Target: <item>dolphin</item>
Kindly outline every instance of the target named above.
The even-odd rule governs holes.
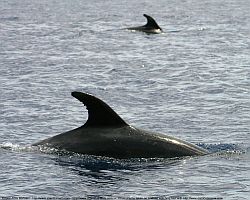
[[[173,137],[162,134],[144,130],[134,127],[128,124],[108,105],[105,102],[90,94],[75,91],[70,94],[85,105],[88,111],[88,119],[84,125],[75,129],[49,138],[33,144],[35,146],[42,145],[44,146],[77,153],[90,155],[110,157],[121,159],[138,158],[169,158],[187,156],[193,156],[204,155],[208,153],[205,149]]]
[[[133,27],[127,28],[127,30],[140,31],[147,33],[162,33],[162,29],[160,27],[152,17],[148,15],[144,14],[143,16],[147,18],[147,24],[143,25],[144,26]]]

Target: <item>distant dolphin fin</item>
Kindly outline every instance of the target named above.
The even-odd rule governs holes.
[[[75,91],[70,94],[77,99],[85,105],[88,111],[88,119],[86,123],[85,122],[84,127],[120,127],[129,125],[113,110],[113,109],[104,102],[101,100],[92,95],[80,92]]]
[[[154,28],[154,29],[158,29],[162,30],[160,27],[152,17],[148,15],[144,14],[142,15],[147,18],[147,24],[143,26],[145,27]]]

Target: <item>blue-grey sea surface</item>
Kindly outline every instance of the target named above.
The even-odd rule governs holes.
[[[187,0],[183,1],[167,0],[126,0],[122,1],[74,0],[0,0],[0,197],[59,198],[183,198],[202,199],[207,198],[240,199],[248,199],[250,195],[250,35],[250,0]],[[71,97],[71,92],[76,90],[90,93],[106,101],[125,121],[134,126],[174,136],[206,148],[212,153],[206,156],[175,159],[142,159],[124,160],[73,154],[62,154],[56,151],[35,149],[31,144],[38,141],[83,125],[88,117],[87,111],[83,104]],[[126,27],[145,25],[144,13],[154,17],[165,33],[150,35],[140,32],[127,31]]]

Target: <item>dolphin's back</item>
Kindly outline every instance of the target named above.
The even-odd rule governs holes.
[[[155,157],[168,158],[176,157],[201,155],[205,155],[207,152],[199,147],[176,138],[165,135],[142,130],[129,126],[102,129],[98,128],[87,128],[83,126],[78,128],[62,134],[60,134],[37,143],[34,145],[44,145],[55,148],[83,154],[112,157],[117,158],[151,158]]]
[[[207,152],[197,146],[173,137],[162,134],[147,131],[136,128],[129,125],[110,107],[103,101],[89,94],[78,92],[72,92],[72,95],[84,104],[87,108],[89,116],[87,122],[82,126],[73,130],[57,135],[34,144],[35,146],[39,145],[43,145],[54,148],[61,149],[77,153],[118,158],[142,158],[160,157],[164,158],[185,156],[202,155],[206,154]]]
[[[147,21],[147,23],[145,25],[141,26],[126,28],[129,30],[135,31],[139,31],[147,33],[161,33],[162,31],[161,27],[157,24],[157,22],[150,16],[145,14],[142,16],[146,17]]]

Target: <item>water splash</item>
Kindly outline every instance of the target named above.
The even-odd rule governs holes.
[[[18,144],[14,144],[10,142],[3,142],[5,143],[0,144],[0,149],[12,151],[18,152],[21,151],[32,151],[32,150],[31,146],[27,146]]]

